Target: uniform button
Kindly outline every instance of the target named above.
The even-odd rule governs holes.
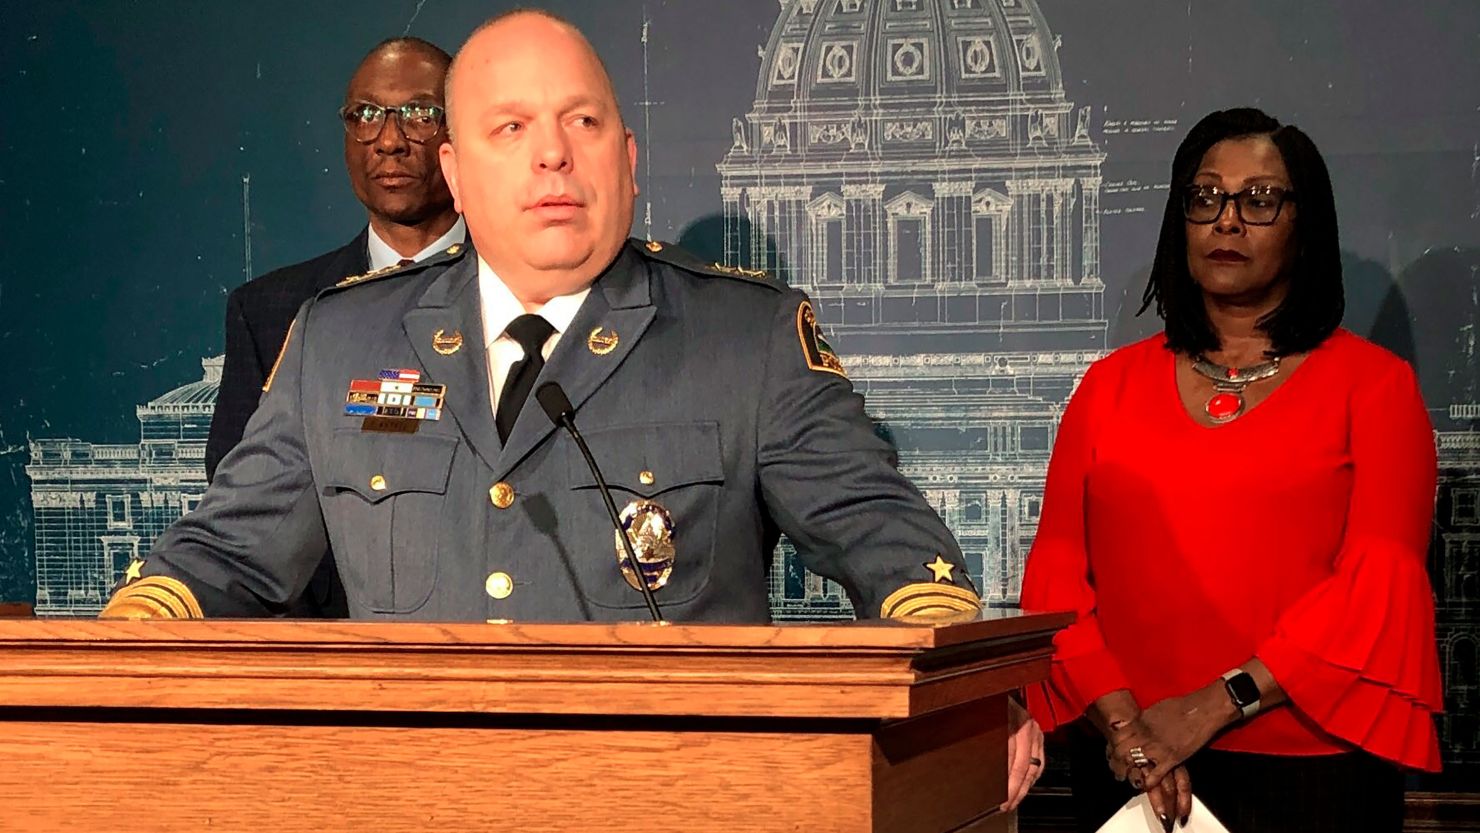
[[[489,492],[491,501],[496,508],[503,509],[507,509],[513,504],[515,497],[515,492],[512,486],[506,482],[500,481],[492,486]]]
[[[378,492],[386,490],[388,485],[384,476],[376,473],[370,480],[369,484],[371,489]]]
[[[655,483],[655,477],[652,471],[644,470],[639,473],[639,480],[642,485],[650,486]]]
[[[490,574],[485,583],[486,592],[493,598],[497,600],[505,599],[512,594],[514,584],[510,575],[501,571],[497,571]]]

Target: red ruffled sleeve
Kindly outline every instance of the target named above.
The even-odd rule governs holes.
[[[1436,491],[1436,454],[1431,427],[1411,368],[1396,361],[1391,371],[1356,396],[1352,406],[1350,452],[1353,463],[1353,484],[1345,532],[1332,575],[1310,589],[1281,615],[1274,634],[1256,650],[1296,708],[1317,723],[1322,730],[1381,757],[1413,768],[1438,771],[1441,759],[1432,715],[1442,710],[1442,685],[1437,663],[1433,597],[1425,566]]]
[[[1060,424],[1046,480],[1042,514],[1035,540],[1026,562],[1020,604],[1024,612],[1074,612],[1076,621],[1056,635],[1049,680],[1027,687],[1028,710],[1046,732],[1078,718],[1097,697],[1130,686],[1115,657],[1107,650],[1095,612],[1097,595],[1090,581],[1085,531],[1085,497],[1086,479],[1092,458],[1092,445],[1089,433],[1098,365],[1093,365],[1070,401]]]

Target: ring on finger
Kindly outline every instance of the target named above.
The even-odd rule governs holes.
[[[1141,768],[1154,768],[1155,764],[1145,753],[1141,746],[1136,746],[1128,749],[1128,757],[1131,764],[1136,767]]]
[[[1034,756],[1030,756],[1029,761],[1029,765],[1032,767],[1040,767],[1043,765],[1043,761],[1038,757]]]

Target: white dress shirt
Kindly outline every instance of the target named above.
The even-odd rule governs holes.
[[[377,234],[372,225],[369,229],[367,245],[368,251],[368,265],[370,270],[378,270],[398,263],[404,258]],[[453,244],[466,242],[466,226],[464,220],[460,215],[451,228],[442,236],[409,259],[418,262],[434,254],[444,251]]]
[[[488,362],[490,402],[496,417],[500,393],[514,364],[524,358],[523,349],[503,331],[515,318],[526,313],[524,306],[484,260],[480,256],[478,264],[478,280]],[[533,312],[545,318],[555,331],[544,343],[542,357],[547,360],[590,291],[588,287],[576,293],[555,297]]]

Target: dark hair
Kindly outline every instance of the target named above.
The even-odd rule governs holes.
[[[1213,112],[1195,124],[1179,147],[1173,160],[1170,187],[1155,257],[1138,315],[1153,304],[1165,324],[1166,347],[1192,355],[1216,350],[1221,346],[1208,318],[1202,296],[1189,271],[1184,196],[1208,150],[1222,140],[1267,135],[1279,150],[1299,202],[1294,231],[1297,255],[1287,268],[1290,290],[1281,304],[1257,323],[1271,339],[1271,355],[1282,356],[1314,349],[1338,327],[1345,309],[1338,230],[1333,192],[1327,167],[1312,140],[1296,126],[1283,124],[1255,108],[1239,108]]]
[[[400,36],[386,39],[378,43],[367,52],[361,60],[361,64],[385,50],[395,47],[421,50],[438,61],[444,70],[452,63],[452,56],[439,46],[424,39],[412,36]]]

